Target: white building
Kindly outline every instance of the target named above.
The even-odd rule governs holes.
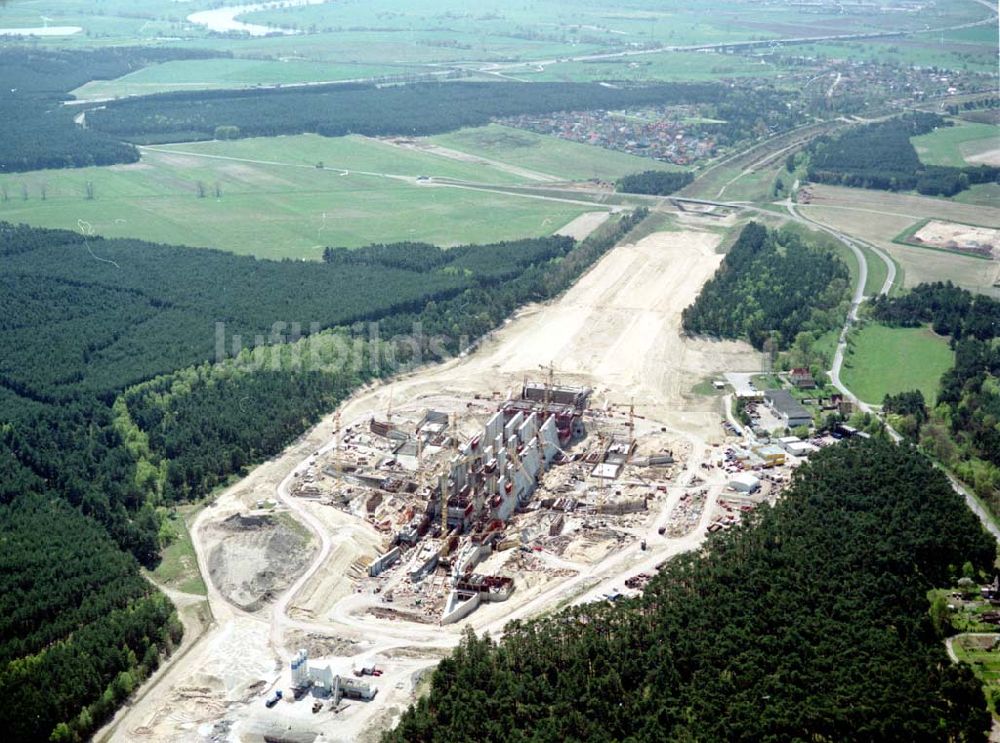
[[[760,487],[761,483],[760,479],[749,473],[743,472],[733,475],[729,482],[729,487],[734,490],[746,493],[752,493],[757,491]]]

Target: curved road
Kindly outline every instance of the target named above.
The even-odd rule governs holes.
[[[857,258],[859,265],[859,277],[852,299],[851,308],[841,332],[832,367],[828,372],[835,387],[862,410],[868,412],[875,412],[871,406],[858,398],[843,383],[840,376],[849,331],[857,320],[859,308],[865,299],[864,290],[868,273],[867,259],[859,244],[863,245],[874,252],[887,266],[887,277],[878,294],[887,294],[895,283],[896,269],[892,259],[880,249],[866,242],[816,221],[799,213],[789,198],[786,202],[787,218],[805,225],[823,230],[850,248]],[[955,491],[963,496],[969,509],[977,516],[987,531],[1000,541],[1000,528],[978,499],[948,471],[942,468]],[[725,202],[672,196],[663,198],[681,202],[740,209],[775,216],[774,212],[741,202]],[[887,432],[897,444],[903,437],[885,422]]]

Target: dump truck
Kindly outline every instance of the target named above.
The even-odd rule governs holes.
[[[283,694],[282,690],[278,689],[265,702],[266,707],[272,708],[283,698]]]

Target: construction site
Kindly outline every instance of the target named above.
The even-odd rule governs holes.
[[[353,592],[371,597],[370,615],[447,625],[462,620],[482,604],[506,601],[514,591],[544,578],[575,573],[574,563],[591,564],[627,542],[636,541],[654,503],[664,499],[685,442],[658,430],[639,435],[634,404],[608,403],[593,408],[590,388],[558,384],[551,369],[545,382],[525,380],[518,388],[485,396],[438,398],[436,408],[392,409],[341,429],[339,419],[335,423],[334,446],[315,456],[289,489],[293,497],[312,500],[368,521],[383,537],[382,552],[360,557],[353,567]],[[701,514],[684,513],[685,522]]]
[[[469,629],[499,637],[507,624],[584,602],[611,601],[636,593],[669,558],[698,547],[708,533],[732,527],[781,492],[796,458],[774,462],[743,454],[742,437],[722,425],[723,395],[692,392],[706,377],[760,367],[760,355],[745,343],[686,338],[680,333],[680,314],[721,261],[719,233],[689,230],[657,233],[614,249],[555,303],[527,307],[473,352],[357,392],[280,456],[263,464],[201,511],[191,527],[192,545],[205,576],[212,623],[151,685],[152,691],[125,711],[110,739],[134,741],[375,741],[423,690],[433,669]]]

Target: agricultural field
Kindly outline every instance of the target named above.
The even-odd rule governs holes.
[[[553,137],[499,125],[467,129],[427,138],[423,141],[490,161],[496,161],[569,180],[593,179],[614,180],[621,176],[646,170],[682,170],[676,166],[603,148],[563,140]]]
[[[322,31],[344,26],[390,28],[409,33],[437,31],[474,47],[473,51],[498,51],[518,39],[561,43],[581,47],[621,47],[638,41],[677,44],[707,43],[747,37],[749,14],[736,13],[721,22],[704,11],[713,5],[722,8],[722,3],[710,1],[693,13],[689,6],[676,0],[647,5],[638,12],[632,5],[614,13],[614,6],[593,1],[540,0],[521,6],[497,0],[487,0],[477,4],[474,14],[463,0],[440,0],[431,8],[411,0],[386,0],[376,3],[332,3],[267,10],[240,16],[247,22],[303,29],[312,28]],[[772,9],[770,16],[784,18],[798,14],[786,7]]]
[[[987,259],[1000,257],[1000,229],[964,224],[933,219],[929,219],[916,224],[897,237],[898,242],[911,245],[951,251],[972,255]]]
[[[842,375],[843,383],[865,402],[879,405],[886,394],[894,394],[915,389],[921,390],[929,405],[934,405],[941,375],[954,364],[954,356],[946,338],[937,335],[927,328],[892,328],[871,322],[850,335],[848,351],[843,366]]]
[[[989,206],[994,207],[1000,203],[1000,184],[993,183],[975,185],[953,197],[952,200],[960,203],[983,206]]]
[[[426,73],[425,69],[408,66],[317,62],[286,58],[275,60],[232,58],[185,60],[172,61],[143,68],[113,80],[90,82],[73,91],[72,95],[81,100],[103,99],[184,90],[232,88],[316,82],[331,82],[420,73]]]
[[[960,70],[997,75],[995,34],[992,43],[982,43],[965,38],[949,39],[946,34],[942,45],[940,36],[916,35],[903,39],[874,39],[855,41],[826,42],[788,47],[783,53],[791,55],[817,58],[871,61],[909,66],[936,67],[947,70]],[[981,28],[988,30],[988,26],[964,30],[977,31]]]
[[[821,185],[809,185],[810,202],[799,206],[801,213],[822,223],[865,239],[887,252],[901,267],[907,289],[923,282],[948,280],[971,291],[1000,296],[1000,289],[992,284],[997,281],[999,264],[955,253],[905,245],[894,242],[898,236],[928,218],[1000,228],[1000,208],[922,196]]]
[[[790,185],[790,179],[783,167],[783,163],[779,161],[773,165],[749,172],[744,171],[739,173],[730,180],[723,184],[718,197],[727,201],[764,202],[774,198],[774,188],[777,178],[781,177],[785,183],[786,187]]]
[[[182,144],[142,149],[143,159],[134,165],[30,172],[0,178],[9,199],[0,203],[0,220],[50,227],[90,230],[106,237],[134,237],[160,242],[218,248],[261,257],[319,259],[324,246],[356,247],[374,242],[425,241],[441,245],[493,241],[553,233],[594,206],[478,190],[444,187],[416,180],[421,176],[515,184],[519,178],[505,171],[399,149],[385,143],[358,137],[334,138],[303,136]],[[89,183],[94,198],[86,198]]]
[[[955,126],[939,128],[933,132],[910,138],[922,162],[929,165],[961,167],[971,164],[1000,164],[1000,128],[987,124],[968,123],[957,120]]]
[[[533,65],[511,70],[507,73],[525,81],[585,82],[609,80],[634,81],[710,81],[727,78],[746,77],[769,77],[787,72],[785,68],[764,57],[757,58],[710,52],[665,52],[656,54],[600,60],[568,62],[554,65]]]
[[[970,1],[927,8],[921,14],[846,12],[831,5],[830,12],[813,12],[790,2],[766,4],[713,0],[693,6],[681,0],[622,4],[572,0],[538,0],[521,5],[489,0],[472,7],[459,0],[441,0],[431,8],[418,0],[347,1],[308,5],[292,4],[229,16],[231,25],[214,25],[212,31],[236,30],[241,23],[269,25],[283,33],[267,36],[213,35],[208,25],[187,20],[191,14],[219,7],[220,3],[201,0],[180,3],[169,0],[106,0],[96,5],[80,0],[52,0],[45,4],[46,21],[41,20],[36,3],[8,3],[0,7],[0,30],[66,26],[80,29],[70,35],[37,37],[41,43],[62,46],[84,46],[150,43],[213,48],[248,56],[289,57],[314,61],[363,63],[504,62],[583,56],[651,45],[684,46],[837,33],[865,33],[954,24],[982,17],[983,9]],[[938,52],[960,61],[968,56],[988,68],[989,58],[979,54],[986,46],[975,33],[965,37],[947,37],[947,51]],[[934,46],[920,41],[922,53],[927,57]],[[857,45],[867,54],[868,43]]]

